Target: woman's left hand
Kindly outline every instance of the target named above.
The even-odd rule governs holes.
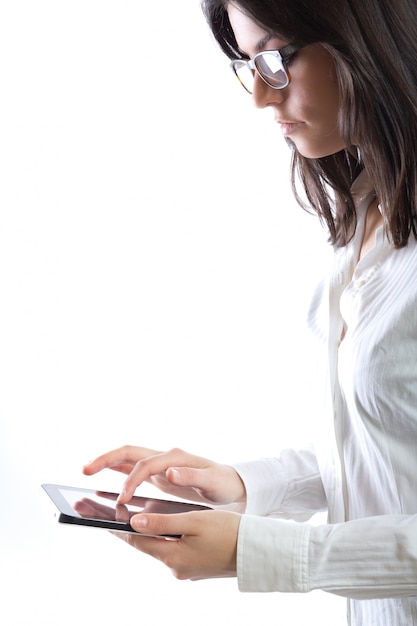
[[[236,576],[236,558],[238,530],[241,516],[233,512],[213,510],[172,514],[139,514],[132,517],[130,521],[133,528],[139,532],[160,535],[181,535],[180,539],[168,539],[161,537],[150,537],[137,534],[114,533],[135,548],[163,562],[172,572],[176,578],[194,580],[213,578],[232,577]]]

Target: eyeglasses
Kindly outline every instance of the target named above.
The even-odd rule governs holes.
[[[253,94],[255,71],[269,87],[279,90],[287,87],[290,81],[290,77],[287,67],[296,53],[303,47],[295,44],[289,44],[280,50],[263,51],[257,54],[251,60],[236,59],[231,62],[231,67],[239,81],[247,92]]]

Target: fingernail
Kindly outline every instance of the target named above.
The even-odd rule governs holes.
[[[139,530],[145,528],[148,524],[148,520],[146,516],[140,515],[135,515],[135,516],[131,518],[131,525],[134,529],[138,529]]]
[[[179,469],[171,468],[171,476],[174,481],[179,481],[180,477],[180,472],[177,470]]]
[[[126,491],[124,490],[122,490],[119,494],[117,498],[117,502],[123,502],[126,498]]]

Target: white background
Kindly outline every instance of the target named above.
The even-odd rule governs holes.
[[[314,423],[311,396],[315,388],[304,336],[306,307],[325,249],[324,236],[314,218],[304,213],[290,196],[288,149],[268,113],[257,111],[232,76],[201,15],[198,0],[146,2],[97,0],[4,0],[0,5],[0,214],[0,331],[1,623],[10,626],[60,626],[115,623],[248,625],[259,622],[329,626],[344,623],[344,600],[318,592],[303,596],[239,594],[235,580],[179,582],[161,565],[102,531],[58,526],[40,484],[45,481],[117,490],[122,478],[108,474],[88,479],[81,474],[82,463],[107,450],[128,443],[164,449],[177,445],[225,463],[275,454],[281,446],[307,442]]]

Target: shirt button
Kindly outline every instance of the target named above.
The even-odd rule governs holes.
[[[363,279],[357,279],[354,283],[354,285],[355,289],[359,290],[360,289],[364,286],[365,282],[365,280]]]

